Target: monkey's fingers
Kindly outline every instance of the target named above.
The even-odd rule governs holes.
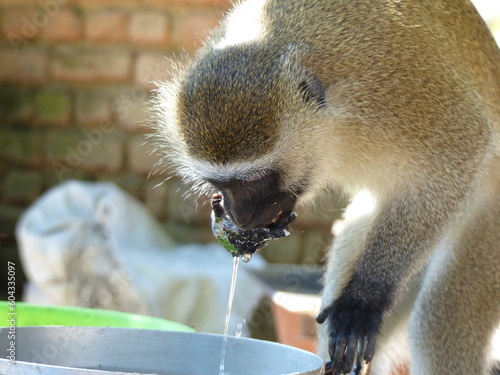
[[[356,362],[354,366],[354,369],[352,373],[354,375],[358,375],[360,374],[363,367],[363,361],[364,353],[366,345],[366,338],[365,338],[359,342],[358,345],[356,357]]]
[[[292,212],[294,211],[291,212],[276,223],[275,222],[275,226],[280,226],[278,227],[284,228],[293,222],[297,217],[297,216],[296,212]]]
[[[222,205],[222,196],[219,194],[214,194],[211,199],[212,210],[213,210],[215,217],[219,219],[224,217],[225,213],[224,209]]]
[[[334,374],[350,374],[352,371],[354,375],[358,369],[358,358],[364,354],[359,352],[359,348],[363,345],[359,345],[359,337],[356,335],[350,335],[347,339],[342,337],[337,339],[331,338],[329,349],[332,363],[331,367]]]
[[[325,368],[324,375],[333,375],[332,362],[330,361],[325,364]]]
[[[331,360],[333,373],[336,374],[344,373],[343,369],[344,367],[344,354],[346,350],[347,345],[346,341],[342,338],[336,338],[331,335],[329,346],[329,353]]]
[[[343,300],[338,300],[333,303],[322,310],[315,319],[320,325],[328,320],[329,343],[328,348],[331,361],[329,367],[334,375],[345,374],[357,375],[360,374],[365,363],[369,363],[373,358],[375,351],[378,325],[374,325],[372,315],[362,310],[343,309]]]
[[[269,231],[269,236],[271,239],[275,239],[287,236],[291,233],[289,233],[288,225],[292,223],[297,217],[297,214],[294,212],[290,212],[289,214],[285,216],[277,222],[274,224],[268,227]]]
[[[331,311],[331,310],[330,306],[321,311],[316,317],[316,321],[318,324],[322,324],[325,322],[329,315]]]
[[[368,336],[366,339],[366,344],[365,346],[363,358],[366,363],[368,363],[373,359],[375,351],[376,345],[376,337],[374,336]]]
[[[346,374],[352,371],[355,366],[355,360],[359,350],[358,339],[358,335],[350,335],[347,342],[347,346],[345,352],[343,360],[342,369],[342,373]]]

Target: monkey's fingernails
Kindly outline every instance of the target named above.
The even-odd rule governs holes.
[[[220,218],[222,217],[226,214],[222,205],[222,196],[219,194],[215,194],[211,197],[211,201],[212,209],[217,217]]]
[[[333,375],[333,365],[331,361],[325,364],[325,370],[324,375]]]
[[[366,340],[366,344],[363,358],[366,363],[368,363],[373,359],[375,351],[376,344],[376,340],[375,336],[369,336]]]

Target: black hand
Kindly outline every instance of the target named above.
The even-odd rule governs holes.
[[[212,197],[211,202],[213,212],[216,219],[223,219],[225,215],[224,209],[222,205],[222,196],[219,194],[217,194]]]
[[[328,330],[330,339],[329,344],[329,352],[331,359],[331,370],[333,374],[350,374],[353,370],[356,375],[361,369],[361,365],[363,360],[367,363],[371,361],[375,351],[376,337],[379,332],[383,314],[383,310],[376,307],[380,304],[363,303],[345,294],[321,312],[317,317],[317,322],[321,324],[328,320]]]

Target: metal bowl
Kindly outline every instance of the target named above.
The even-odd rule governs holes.
[[[124,328],[38,326],[40,327],[15,327],[15,331],[4,328],[0,329],[0,374],[18,375],[123,375],[132,373],[146,375],[219,375],[223,336],[210,334]],[[225,374],[238,375],[301,375],[319,375],[324,373],[324,364],[321,358],[312,353],[280,344],[252,339],[228,336],[225,364]],[[15,333],[14,349],[9,336],[11,332]],[[8,358],[12,353],[15,357],[15,363]]]

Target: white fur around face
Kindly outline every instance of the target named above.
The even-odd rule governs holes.
[[[271,164],[269,155],[264,156],[264,157],[254,160],[246,162],[233,162],[222,165],[199,159],[190,158],[190,160],[187,164],[186,173],[189,179],[200,181],[213,179],[218,180],[223,180],[238,179],[246,181],[250,181],[263,176]]]

